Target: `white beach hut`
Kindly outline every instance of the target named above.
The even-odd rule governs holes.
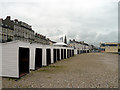
[[[57,42],[59,43],[55,43],[54,46],[60,47],[57,49],[57,60],[61,60],[67,58],[67,50],[66,52],[67,48],[68,45],[62,42]]]
[[[45,61],[43,60],[45,60],[44,56],[45,58],[44,51],[45,47],[43,45],[39,44],[31,44],[30,47],[30,52],[31,50],[30,55],[30,69],[33,70],[37,69],[43,66]]]
[[[47,45],[45,45],[44,48],[44,53],[43,53],[44,55],[44,59],[43,66],[48,66],[50,64],[54,63],[53,56],[53,46]]]
[[[30,50],[29,48],[30,44],[28,43],[17,41],[14,41],[10,42],[2,44],[2,76],[5,77],[12,77],[17,78],[21,77],[21,76],[26,74],[29,73],[29,68],[30,54]]]

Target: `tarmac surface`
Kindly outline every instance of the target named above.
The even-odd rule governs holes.
[[[117,54],[101,53],[84,53],[86,54],[82,54],[76,55],[73,57],[59,61],[46,67],[43,67],[35,71],[33,71],[20,79],[5,78],[1,79],[3,80],[2,84],[3,88],[117,88],[118,86],[118,56]]]

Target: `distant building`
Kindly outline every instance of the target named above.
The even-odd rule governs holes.
[[[49,41],[45,38],[47,37],[40,34],[36,33],[35,34],[34,42],[37,43],[39,43],[49,45]]]
[[[105,43],[100,43],[100,50],[101,52],[105,52]]]
[[[1,27],[0,35],[1,39],[0,37],[0,42],[4,43],[5,42],[13,41],[14,40],[18,40],[32,43],[36,43],[47,44],[47,45],[49,44],[49,40],[46,39],[46,36],[41,35],[36,33],[35,34],[33,29],[32,31],[32,26],[27,24],[27,23],[20,21],[16,20],[18,19],[13,20],[12,21],[10,16],[7,16],[6,19],[2,20],[4,19],[0,19],[0,29]]]
[[[13,24],[8,22],[6,24],[3,19],[0,19],[0,35],[1,39],[0,37],[0,42],[5,42],[13,40],[14,36],[14,29]]]
[[[14,40],[17,40],[29,42],[34,42],[34,31],[33,31],[31,26],[23,22],[19,21],[16,19],[14,21]]]
[[[105,52],[116,53],[120,52],[120,43],[108,42],[104,43],[100,43],[100,48],[101,52]]]
[[[49,45],[53,45],[57,42],[51,40],[48,38],[47,39],[49,43]]]
[[[73,49],[77,49],[81,48],[82,50],[83,46],[80,42],[79,42],[74,39],[73,40],[69,40],[68,46],[71,47],[75,48]]]
[[[23,22],[16,20],[18,19],[12,20],[11,20],[10,16],[7,16],[6,19],[2,20],[4,19],[1,19],[1,23],[0,27],[2,28],[2,40],[0,41],[4,42],[16,40],[25,41],[29,42],[33,42],[34,38],[34,32],[31,27],[31,26]]]
[[[86,43],[84,43],[84,41],[79,42],[74,39],[72,40],[70,40],[68,44],[69,47],[73,47],[75,49],[82,49],[80,50],[85,49],[89,49],[89,45]]]

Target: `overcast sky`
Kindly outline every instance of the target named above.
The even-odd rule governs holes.
[[[2,13],[0,13],[0,17],[4,19],[5,17],[9,15],[13,19],[17,19],[21,21],[23,21],[31,25],[34,31],[39,33],[45,35],[52,40],[57,41],[59,42],[61,36],[67,35],[67,39],[75,39],[79,41],[84,41],[90,44],[99,45],[100,42],[117,42],[118,38],[118,0],[38,0],[21,1],[15,0],[1,0],[0,3],[1,3],[0,8],[1,6],[0,11],[2,11]]]

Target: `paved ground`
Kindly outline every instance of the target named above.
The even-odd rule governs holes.
[[[112,54],[94,53],[87,53],[89,54],[85,54],[75,55],[75,56],[65,60],[59,61],[58,62],[47,67],[44,67],[38,70],[34,71],[33,71],[29,74],[23,77],[19,80],[17,80],[9,78],[3,78],[3,87],[8,88],[16,88],[20,87],[25,88],[117,88],[118,86],[118,55],[116,54]]]
[[[0,77],[0,90],[2,89],[2,77]]]

